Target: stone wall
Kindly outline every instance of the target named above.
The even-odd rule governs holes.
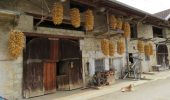
[[[138,38],[142,37],[147,38],[153,38],[153,34],[152,25],[148,25],[147,23],[147,25],[145,24],[139,23],[137,27],[138,33]]]
[[[12,28],[13,30],[13,25],[11,23],[11,19],[6,20],[5,18],[6,22],[1,21],[0,26],[0,96],[4,97],[10,100],[14,100],[18,98],[21,98],[21,94],[22,80],[22,64],[23,60],[22,59],[22,55],[17,59],[11,59],[11,58],[8,53],[8,46],[9,32]]]
[[[139,53],[137,49],[137,42],[139,41],[135,40],[132,40],[134,41],[129,41],[129,53],[133,53],[135,55],[140,55],[140,56],[143,60],[141,63],[142,68],[142,72],[147,72],[152,71],[152,66],[157,64],[156,57],[156,46],[153,42],[152,45],[154,49],[154,55],[150,56],[150,60],[148,61],[146,60],[145,55],[144,53]],[[147,25],[140,23],[139,23],[137,28],[138,34],[138,38],[142,38],[141,37],[148,39],[146,38],[153,38],[153,34],[152,25]],[[161,41],[163,39],[156,39],[157,41]]]
[[[102,53],[101,48],[101,40],[105,38],[104,37],[99,39],[95,38],[92,38],[92,36],[87,36],[87,38],[85,38],[82,40],[80,40],[80,47],[82,51],[83,65],[84,70],[85,74],[84,75],[85,79],[84,79],[86,86],[93,75],[94,75],[95,71],[95,60],[99,59],[103,59],[104,61],[104,68],[106,71],[110,69],[112,67],[110,66],[109,65],[109,59],[113,59],[120,58],[122,59],[122,62],[120,63],[124,64],[121,66],[124,67],[125,63],[125,53],[122,55],[117,54],[117,50],[115,51],[115,55],[113,56],[106,56]],[[111,40],[115,45],[116,46],[118,38],[112,38]]]

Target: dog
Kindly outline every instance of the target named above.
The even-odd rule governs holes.
[[[121,89],[122,92],[129,92],[134,91],[134,84],[131,84],[127,86],[122,88]]]

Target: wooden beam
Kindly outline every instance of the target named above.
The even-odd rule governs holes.
[[[72,36],[62,35],[58,35],[46,34],[36,33],[24,32],[24,35],[27,36],[33,36],[38,37],[51,38],[59,38],[72,39],[83,39],[85,37]]]
[[[86,5],[93,8],[97,8],[96,4],[94,4],[96,3],[91,1],[90,3],[90,0],[69,0],[75,2]]]

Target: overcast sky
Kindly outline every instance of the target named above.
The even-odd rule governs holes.
[[[153,13],[151,14],[158,12],[168,9],[170,9],[170,0],[116,0],[122,2],[126,4],[134,7],[147,12],[149,13]]]

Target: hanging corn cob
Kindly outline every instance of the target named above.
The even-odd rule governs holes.
[[[114,29],[116,29],[117,25],[117,20],[115,16],[113,15],[111,15],[110,18],[110,27]]]
[[[151,43],[149,43],[150,51],[150,55],[153,55],[153,47]]]
[[[108,56],[109,54],[109,40],[105,39],[101,40],[101,49],[104,55]]]
[[[93,30],[94,26],[94,18],[93,11],[89,9],[86,11],[85,12],[85,27],[86,31],[90,31]]]
[[[109,45],[109,54],[110,56],[114,56],[115,50],[115,46],[110,40]]]
[[[72,8],[70,11],[71,22],[74,27],[76,28],[80,27],[80,14],[79,9],[75,8]]]
[[[121,18],[118,18],[117,21],[117,27],[115,28],[119,29],[122,29],[123,22],[122,22]]]
[[[149,44],[145,44],[144,48],[145,54],[146,56],[150,56],[150,48]]]
[[[10,35],[9,39],[8,44],[9,53],[12,58],[17,58],[22,52],[24,45],[24,34],[23,33],[19,31],[13,30],[14,31],[10,31],[9,35],[10,33]]]
[[[129,37],[131,32],[130,25],[128,22],[124,22],[123,24],[124,36],[125,38]]]
[[[137,48],[140,53],[143,53],[144,51],[144,45],[143,41],[139,40],[138,39]]]
[[[58,2],[54,4],[52,11],[52,19],[54,24],[57,25],[61,24],[63,20],[63,9],[64,11],[63,6],[61,2]]]
[[[125,51],[125,45],[123,39],[119,39],[117,43],[117,50],[118,54],[122,55]]]

